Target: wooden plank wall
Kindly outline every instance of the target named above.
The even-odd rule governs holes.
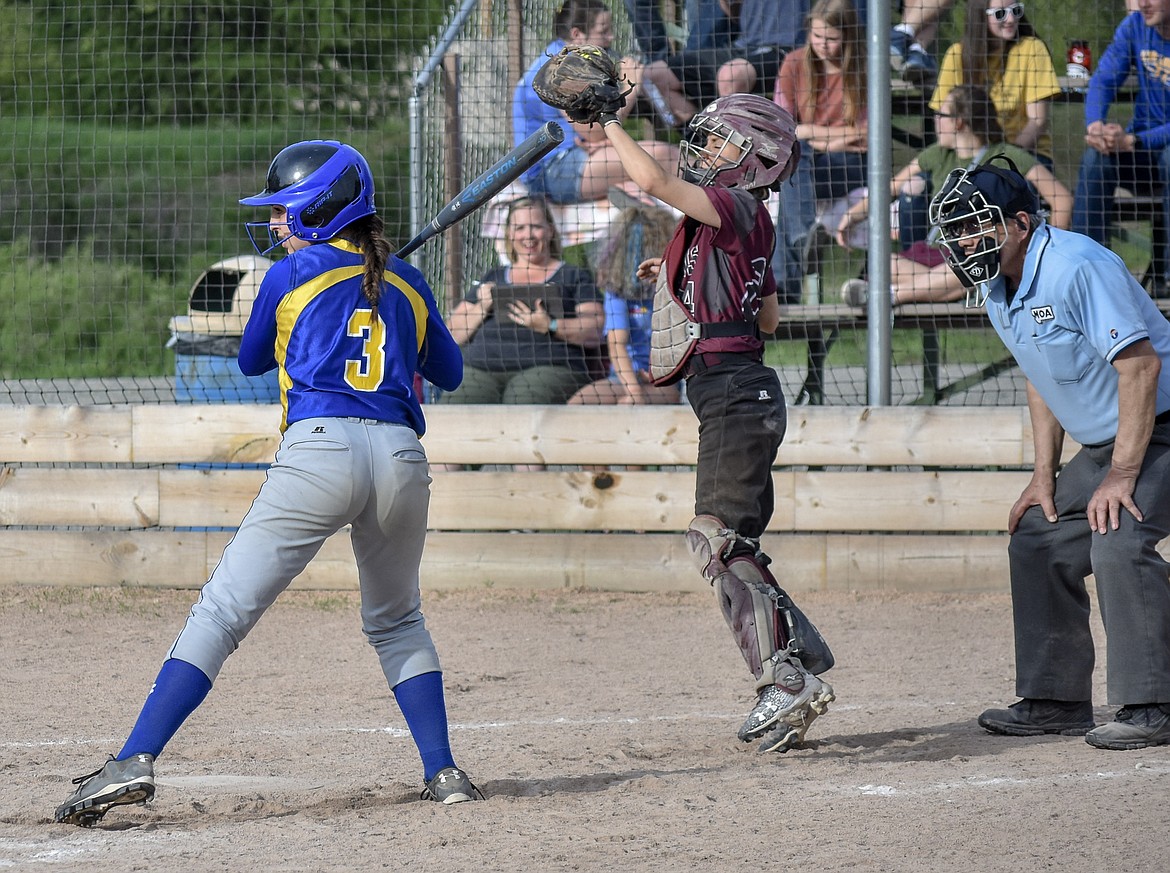
[[[423,581],[430,589],[487,586],[537,588],[585,587],[619,590],[701,590],[679,534],[693,516],[696,421],[687,407],[428,407],[427,451],[433,465],[487,465],[489,469],[436,469]],[[9,583],[198,587],[206,578],[260,485],[278,443],[279,408],[247,405],[98,407],[12,407],[0,426],[0,577]],[[777,507],[764,547],[775,557],[781,582],[791,589],[1003,590],[1006,586],[1005,523],[1009,507],[1027,480],[1032,448],[1027,412],[1023,408],[801,407],[791,409],[788,433],[774,471]],[[334,536],[294,586],[317,588],[356,588],[351,550],[344,532]],[[507,465],[547,465],[551,469],[513,470]]]

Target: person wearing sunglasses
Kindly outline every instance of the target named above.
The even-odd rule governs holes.
[[[936,87],[930,103],[931,110],[939,110],[951,89],[960,84],[975,85],[988,91],[995,105],[999,122],[1009,142],[1031,152],[1051,169],[1053,165],[1053,146],[1049,126],[1048,100],[1062,92],[1049,50],[1026,17],[1024,4],[1013,0],[970,0],[962,38],[948,49],[943,59]]]
[[[1121,186],[1139,194],[1162,193],[1163,226],[1170,226],[1170,144],[1170,87],[1165,79],[1165,71],[1170,65],[1170,0],[1137,0],[1137,9],[1122,21],[1092,74],[1085,100],[1086,148],[1081,163],[1075,196],[1073,229],[1103,244],[1108,244],[1115,188]],[[1137,87],[1132,118],[1126,127],[1108,121],[1109,112],[1121,86],[1132,74],[1136,78]],[[1170,242],[1162,240],[1154,254],[1154,297],[1170,297],[1166,265],[1170,263]]]

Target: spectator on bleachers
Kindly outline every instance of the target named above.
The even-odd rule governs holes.
[[[602,0],[566,0],[554,19],[555,38],[531,64],[515,90],[513,100],[513,140],[517,145],[550,120],[559,123],[565,131],[564,141],[521,177],[531,194],[543,196],[558,204],[585,202],[604,198],[609,188],[630,182],[628,176],[599,124],[590,126],[570,122],[564,113],[543,103],[533,90],[532,83],[538,70],[567,44],[577,45],[590,44],[608,50],[613,42],[612,14]],[[624,120],[630,113],[640,93],[641,65],[627,57],[622,63],[623,76],[635,84],[618,116]],[[673,173],[677,162],[677,148],[665,142],[642,141],[641,146]]]
[[[723,6],[730,0],[686,0],[687,38],[682,50],[693,50],[731,44],[735,36],[734,27],[735,23]],[[644,63],[663,59],[674,52],[660,9],[661,0],[623,0]]]
[[[970,169],[997,155],[1004,155],[1013,161],[1050,209],[1049,223],[1061,229],[1068,229],[1071,219],[1073,197],[1047,167],[1029,152],[1005,141],[1005,135],[996,118],[990,96],[981,88],[962,84],[951,90],[935,118],[938,141],[920,153],[912,162],[895,174],[891,182],[891,194],[904,207],[917,200],[924,212],[930,199],[954,169]],[[895,305],[914,302],[942,302],[962,299],[966,288],[943,260],[942,254],[921,238],[891,257],[891,301]],[[868,199],[861,199],[844,214],[836,229],[837,241],[844,246],[850,246],[852,232],[869,216]],[[855,306],[866,306],[869,286],[863,279],[852,279],[843,284],[841,292],[843,302]],[[898,223],[918,221],[904,212]]]
[[[893,27],[890,37],[891,66],[906,82],[921,87],[933,82],[938,74],[938,65],[927,48],[935,38],[941,16],[952,7],[954,0],[903,0],[900,22]]]
[[[816,251],[819,237],[828,237],[817,221],[818,206],[841,198],[867,182],[866,52],[853,0],[817,0],[808,16],[807,44],[789,53],[782,65],[772,98],[797,120],[796,134],[801,143],[801,158],[795,174],[779,188],[780,209],[773,268],[784,302],[798,302],[800,278],[809,269],[807,253]]]
[[[591,383],[580,390],[569,400],[569,404],[667,404],[680,402],[678,385],[653,386],[650,376],[650,341],[654,291],[654,284],[638,278],[638,265],[649,257],[661,257],[679,221],[669,209],[639,204],[622,209],[595,260],[598,285],[604,290],[605,326],[610,371],[606,378]]]
[[[960,84],[971,84],[987,90],[995,104],[999,122],[1010,142],[1033,153],[1051,169],[1053,165],[1053,148],[1049,125],[1049,98],[1062,93],[1049,50],[1025,15],[1024,3],[1014,0],[969,0],[962,39],[947,49],[929,107],[937,112],[952,88]]]
[[[509,264],[491,268],[447,317],[451,334],[464,351],[464,383],[453,393],[443,395],[443,402],[467,404],[491,403],[562,404],[590,381],[586,351],[601,346],[604,315],[602,300],[589,270],[563,262],[560,241],[548,203],[541,198],[525,197],[511,203],[504,231]],[[542,302],[531,307],[520,301],[509,302],[506,311],[497,311],[492,294],[499,285],[547,284],[557,287],[564,316],[556,319]]]
[[[683,128],[701,107],[705,106],[717,97],[737,93],[771,94],[780,65],[785,55],[804,40],[803,26],[809,0],[742,0],[738,5],[738,38],[729,46],[683,51],[647,65],[643,72],[646,79],[662,96],[668,115],[663,119],[671,126]]]
[[[1120,185],[1136,194],[1162,193],[1163,227],[1170,227],[1170,83],[1170,0],[1138,0],[1138,11],[1130,14],[1122,21],[1091,76],[1085,100],[1086,144],[1077,183],[1072,229],[1106,245],[1114,207],[1114,189]],[[1109,110],[1122,84],[1132,74],[1138,80],[1133,115],[1127,127],[1108,121]],[[1160,297],[1170,296],[1166,275],[1155,276],[1154,295]],[[1163,248],[1154,261],[1170,265],[1170,240],[1162,240]]]

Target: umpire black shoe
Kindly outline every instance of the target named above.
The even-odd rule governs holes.
[[[1095,728],[1085,735],[1086,743],[1098,748],[1114,750],[1130,750],[1159,745],[1170,744],[1170,704],[1124,705],[1117,713],[1115,720]]]
[[[1025,698],[1005,709],[988,709],[978,717],[978,724],[991,733],[1015,736],[1035,736],[1047,734],[1058,734],[1064,736],[1082,736],[1094,728],[1094,724],[1091,701],[1077,701],[1073,702]]]

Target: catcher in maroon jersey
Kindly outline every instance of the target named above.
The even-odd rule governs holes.
[[[685,213],[663,257],[651,259],[640,265],[640,278],[657,279],[651,366],[656,385],[686,379],[687,397],[699,420],[696,514],[686,534],[689,549],[703,574],[713,585],[721,610],[756,681],[757,702],[737,735],[746,743],[762,737],[761,751],[785,751],[801,742],[810,723],[835,698],[831,687],[816,676],[834,664],[829,646],[774,579],[759,543],[775,507],[771,470],[786,429],[786,405],[776,371],[764,365],[762,333],[772,333],[779,323],[779,308],[770,263],[775,231],[763,200],[792,173],[800,154],[792,117],[767,98],[738,94],[719,98],[695,116],[681,150],[677,177],[669,174],[630,138],[613,112],[603,111],[597,116],[629,175],[646,192]]]

